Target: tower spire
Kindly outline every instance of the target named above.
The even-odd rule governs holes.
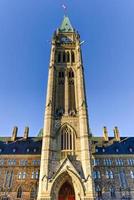
[[[74,28],[73,28],[71,23],[69,17],[64,15],[64,17],[61,25],[59,29],[61,33],[62,32],[74,32]]]

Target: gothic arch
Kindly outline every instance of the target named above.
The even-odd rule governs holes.
[[[67,126],[71,129],[77,139],[77,135],[76,131],[73,126],[72,127],[69,123],[65,122],[67,123],[62,124],[57,131],[56,135],[60,134],[61,130],[66,126]]]
[[[61,188],[64,183],[67,182],[71,185],[72,185],[73,188],[75,192],[75,196],[77,200],[80,196],[83,197],[84,197],[85,191],[84,187],[80,179],[76,174],[71,171],[64,170],[66,171],[61,172],[55,179],[53,182],[51,189],[51,195],[52,199],[58,200],[56,199],[58,199],[58,195]]]

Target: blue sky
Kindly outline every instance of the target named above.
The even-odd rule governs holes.
[[[134,0],[63,0],[1,0],[0,3],[0,89],[0,136],[10,136],[12,131],[13,126],[17,125],[19,129],[19,135],[23,135],[24,127],[29,125],[30,129],[30,135],[37,135],[39,131],[43,126],[44,111],[47,82],[48,68],[50,52],[50,45],[48,41],[51,40],[53,32],[61,23],[63,16],[63,11],[61,6],[64,2],[68,7],[68,15],[73,25],[79,32],[82,40],[86,41],[82,47],[85,73],[86,86],[89,114],[89,121],[91,130],[94,135],[102,135],[102,126],[107,126],[111,137],[113,134],[113,127],[118,126],[122,136],[133,136],[134,134],[134,53]]]

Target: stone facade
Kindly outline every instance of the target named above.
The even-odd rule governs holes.
[[[106,126],[103,130],[103,137],[94,137],[90,134],[89,129],[87,108],[84,78],[84,71],[82,59],[80,36],[71,25],[68,17],[64,17],[62,24],[53,35],[50,59],[47,94],[44,121],[44,128],[37,137],[29,137],[29,128],[26,126],[23,137],[17,137],[18,128],[14,127],[11,138],[0,138],[0,200],[15,200],[19,199],[24,200],[70,200],[121,199],[134,199],[134,138],[121,137],[117,127],[114,128],[114,137],[109,137]]]

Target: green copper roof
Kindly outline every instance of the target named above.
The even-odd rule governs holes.
[[[74,30],[68,17],[66,16],[65,15],[61,25],[59,29],[61,32],[73,32]]]

